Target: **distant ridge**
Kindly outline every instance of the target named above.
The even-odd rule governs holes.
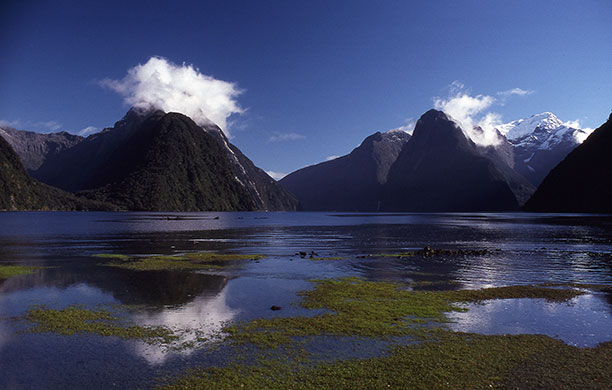
[[[597,213],[612,213],[612,113],[608,120],[591,134],[583,143],[576,148],[548,174],[532,197],[525,206],[525,210],[541,212],[574,212]]]
[[[18,130],[8,127],[0,127],[0,135],[8,142],[19,157],[25,169],[29,172],[37,170],[44,162],[48,157],[56,154],[81,142],[84,138],[80,136],[71,134],[64,131],[63,132],[44,134],[28,131]]]
[[[7,211],[52,210],[65,210],[69,211],[76,210],[84,211],[103,210],[111,210],[115,207],[109,204],[88,200],[46,185],[36,181],[27,174],[16,153],[4,138],[0,136],[0,210]]]
[[[390,131],[384,133],[378,132],[368,137],[348,155],[297,170],[280,180],[281,185],[297,196],[303,209],[307,211],[379,211],[382,198],[384,185],[387,181],[388,172],[403,147],[411,136],[403,131]]]

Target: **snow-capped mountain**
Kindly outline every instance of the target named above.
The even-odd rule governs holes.
[[[514,121],[498,126],[499,132],[507,138],[514,148],[514,169],[525,177],[536,186],[540,184],[544,177],[577,146],[581,144],[589,135],[590,131],[573,127],[562,121],[552,113],[546,112]]]

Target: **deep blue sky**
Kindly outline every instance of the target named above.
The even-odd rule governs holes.
[[[128,69],[157,55],[179,64],[192,64],[203,73],[221,80],[234,82],[244,91],[237,100],[247,113],[231,117],[233,141],[262,169],[286,173],[330,156],[348,153],[369,134],[401,126],[432,107],[434,97],[447,97],[450,83],[460,81],[472,95],[489,95],[499,99],[491,109],[508,121],[551,110],[563,120],[579,120],[583,127],[596,127],[608,118],[612,105],[612,8],[610,0],[490,1],[364,1],[166,1],[5,1],[0,6],[0,120],[14,123],[17,128],[46,132],[44,123],[52,121],[62,125],[56,129],[77,132],[89,126],[104,128],[119,120],[128,108],[118,94],[99,86],[99,79],[123,79]],[[533,92],[527,96],[512,96],[502,103],[497,93],[515,88]],[[305,138],[272,142],[270,137],[294,132]]]

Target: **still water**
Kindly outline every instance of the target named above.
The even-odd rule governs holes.
[[[61,388],[151,388],[164,376],[177,374],[187,368],[225,364],[232,359],[232,351],[222,343],[215,348],[203,346],[178,352],[136,341],[97,336],[66,336],[23,332],[25,325],[14,319],[36,304],[59,309],[76,303],[88,307],[117,304],[131,305],[139,309],[130,311],[131,321],[139,324],[168,326],[173,329],[197,329],[214,338],[225,323],[263,317],[313,314],[299,307],[297,292],[311,287],[309,280],[355,276],[377,281],[422,282],[423,288],[473,288],[553,282],[591,283],[612,286],[612,216],[525,214],[362,214],[313,213],[33,213],[0,213],[0,263],[45,266],[31,275],[0,280],[0,389]],[[490,334],[542,333],[571,344],[586,348],[612,339],[612,296],[602,292],[591,292],[563,304],[529,299],[501,300],[469,305],[467,313],[450,313],[452,330]],[[260,261],[247,261],[228,269],[195,272],[135,271],[103,266],[104,260],[91,255],[102,253],[133,255],[170,255],[196,251],[267,255]],[[488,249],[487,254],[399,258],[367,256],[421,249],[425,246],[448,249]],[[321,257],[343,257],[334,261],[312,261],[295,254],[314,251]],[[379,353],[378,344],[374,342],[358,351],[357,356]],[[336,340],[333,352],[343,354],[340,341]],[[325,350],[325,342],[310,346],[315,350]],[[270,311],[271,305],[282,306],[282,311]]]

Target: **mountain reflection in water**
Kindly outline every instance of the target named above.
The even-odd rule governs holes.
[[[7,318],[22,315],[32,304],[60,308],[75,304],[91,307],[119,304],[129,306],[128,319],[135,324],[167,327],[177,330],[198,329],[202,337],[217,336],[224,323],[282,316],[311,315],[319,312],[300,308],[298,292],[312,287],[311,279],[357,276],[371,280],[401,282],[422,289],[472,288],[545,283],[592,283],[612,287],[612,217],[591,215],[499,214],[203,213],[1,213],[0,218],[0,262],[46,267],[30,274],[0,281],[0,382],[14,388],[52,388],[82,387],[106,389],[120,383],[128,388],[152,387],[154,378],[183,371],[187,366],[226,364],[233,354],[222,344],[213,350],[206,345],[178,351],[137,341],[91,335],[66,336],[20,333],[25,325]],[[466,313],[450,313],[452,330],[486,333],[543,333],[583,347],[612,339],[611,293],[593,292],[564,303],[525,299],[489,301],[470,305]],[[130,256],[173,255],[196,251],[266,255],[261,261],[238,261],[220,269],[191,272],[165,271],[137,271],[105,266],[110,259],[95,258],[93,254],[124,254]],[[419,250],[426,246],[439,249],[486,250],[482,255],[448,254],[425,256],[388,257],[383,255]],[[315,340],[308,345],[314,350],[347,351],[346,345],[318,347]],[[196,333],[182,332],[182,343],[196,340]],[[308,258],[313,251],[317,257],[342,258],[334,261],[315,261]],[[283,307],[280,311],[269,310],[272,305]]]

